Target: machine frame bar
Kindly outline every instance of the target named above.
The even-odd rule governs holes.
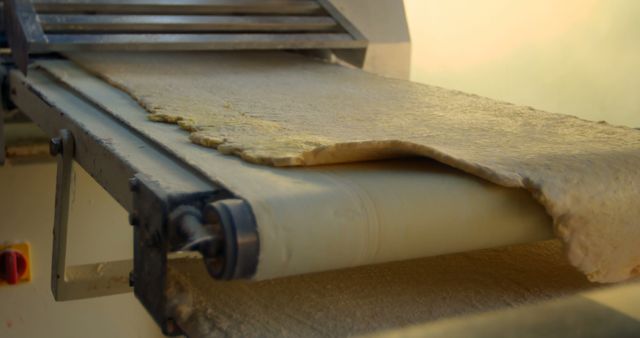
[[[52,269],[52,288],[57,300],[68,300],[116,293],[126,291],[126,271],[131,268],[130,260],[65,267],[66,218],[68,205],[69,178],[72,159],[80,165],[113,197],[130,213],[130,222],[134,229],[134,260],[129,282],[138,298],[166,334],[176,335],[181,333],[168,315],[166,293],[166,274],[168,255],[189,243],[195,243],[188,249],[201,252],[205,265],[227,266],[226,270],[213,277],[223,279],[250,278],[255,272],[259,250],[255,219],[248,204],[181,161],[158,144],[117,118],[76,93],[41,70],[33,68],[28,77],[16,70],[11,71],[9,77],[11,99],[21,111],[28,116],[49,135],[56,136],[61,131],[68,136],[62,145],[57,192],[54,250]],[[187,232],[183,222],[172,220],[172,212],[185,205],[197,211],[189,220]],[[200,210],[217,213],[221,204],[231,206],[231,212],[222,217],[202,216]],[[227,232],[210,236],[214,227],[222,227]],[[89,273],[101,267],[104,273],[99,276]],[[200,238],[189,231],[199,227]],[[114,284],[104,281],[114,278],[119,282]],[[65,144],[70,152],[64,153]]]

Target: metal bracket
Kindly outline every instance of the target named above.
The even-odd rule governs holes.
[[[159,326],[165,335],[176,335],[180,333],[167,314],[165,293],[166,285],[166,275],[167,255],[169,251],[169,245],[165,238],[166,226],[169,210],[168,197],[155,181],[146,179],[143,174],[137,174],[130,182],[130,188],[134,196],[134,210],[130,215],[130,222],[134,229],[134,270],[130,277],[131,283],[134,287],[134,293]]]
[[[7,38],[11,47],[13,57],[19,69],[26,75],[29,60],[29,51],[39,44],[45,44],[47,40],[39,22],[33,5],[30,0],[4,0],[4,20],[7,34]]]
[[[5,122],[6,114],[9,110],[10,101],[9,98],[8,71],[7,66],[3,64],[0,68],[0,165],[4,165],[6,158],[6,145],[5,126]]]
[[[225,190],[206,191],[184,194],[169,194],[163,190],[159,182],[148,179],[144,174],[137,174],[131,181],[130,187],[134,195],[134,210],[130,217],[131,223],[134,227],[134,272],[131,277],[135,294],[161,328],[165,335],[181,335],[180,329],[172,319],[166,294],[167,282],[167,266],[171,251],[198,251],[201,255],[209,273],[215,279],[226,280],[252,277],[256,270],[259,244],[255,220],[252,211],[247,202],[231,197]]]
[[[56,301],[62,301],[95,297],[131,292],[128,279],[128,275],[133,265],[130,260],[71,266],[66,266],[66,251],[70,197],[73,169],[73,158],[75,150],[74,138],[69,130],[61,130],[58,137],[53,138],[50,143],[50,151],[53,156],[58,155],[57,166],[55,210],[53,236],[53,245],[51,275],[51,285],[53,294]]]
[[[5,111],[1,109],[0,110],[0,166],[4,165],[6,157],[6,145],[4,127]]]
[[[352,65],[359,68],[363,67],[365,62],[368,44],[368,40],[340,11],[328,0],[316,0],[336,21],[340,23],[341,27],[353,37],[356,41],[360,41],[367,47],[363,48],[356,48],[334,49],[331,50],[335,56]]]

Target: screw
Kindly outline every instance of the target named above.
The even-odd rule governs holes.
[[[62,139],[59,137],[55,137],[50,139],[49,146],[50,153],[52,156],[56,156],[62,153],[63,149],[62,144]]]
[[[133,212],[129,214],[129,224],[133,226],[138,226],[140,221],[137,212]]]
[[[134,177],[129,180],[129,185],[130,191],[134,192],[138,192],[140,189],[140,183],[138,179]]]

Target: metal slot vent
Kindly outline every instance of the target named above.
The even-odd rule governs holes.
[[[363,36],[326,0],[88,0],[5,0],[5,21],[9,42],[16,63],[25,73],[29,55],[41,53],[86,50],[219,50],[242,49],[305,49],[360,50],[366,48],[367,43]]]

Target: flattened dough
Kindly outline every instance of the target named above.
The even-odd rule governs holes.
[[[201,261],[194,259],[170,260],[167,273],[169,306],[171,315],[190,338],[219,337],[352,337],[373,332],[423,323],[467,314],[514,307],[560,297],[596,287],[577,272],[562,258],[560,242],[554,240],[531,244],[361,267],[252,283],[243,281],[223,282],[214,281],[208,275]]]
[[[556,234],[565,242],[570,261],[593,281],[606,282],[622,281],[640,273],[640,132],[634,129],[586,121],[574,117],[544,112],[447,89],[380,77],[357,70],[311,60],[305,57],[279,52],[235,52],[191,53],[86,53],[69,55],[72,60],[130,94],[149,111],[151,120],[174,123],[191,132],[190,137],[193,142],[215,148],[222,152],[237,155],[250,162],[279,166],[317,165],[412,155],[431,157],[446,164],[504,186],[526,188],[542,203],[554,220]]]

